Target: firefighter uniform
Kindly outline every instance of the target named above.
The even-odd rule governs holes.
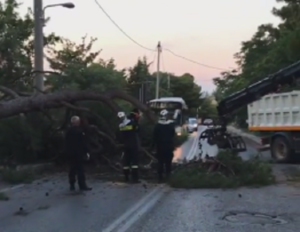
[[[168,116],[168,111],[163,109],[160,113],[160,119],[158,122],[155,126],[153,136],[153,144],[156,148],[156,154],[158,162],[158,175],[159,181],[162,181],[163,177],[163,173],[165,173],[167,178],[171,173],[172,169],[172,164],[174,148],[174,139],[176,134],[175,129],[173,122],[174,121],[168,120],[167,114]]]
[[[129,175],[131,174],[132,179],[134,182],[138,182],[139,176],[139,168],[138,166],[139,162],[138,158],[139,150],[139,140],[138,131],[137,133],[138,126],[135,120],[129,119],[127,118],[123,112],[119,112],[118,117],[122,120],[119,126],[120,139],[124,146],[123,167],[123,171],[125,179],[127,182],[129,179]]]

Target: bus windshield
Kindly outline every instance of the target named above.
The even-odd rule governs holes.
[[[154,99],[150,101],[147,103],[148,107],[158,115],[160,111],[164,109],[168,110],[169,114],[169,120],[172,120],[176,126],[182,126],[184,123],[184,113],[188,108],[186,104],[182,98],[176,97],[169,97],[171,98],[166,98]],[[176,111],[176,116],[175,114]]]
[[[157,110],[162,109],[166,109],[171,110],[180,109],[182,108],[182,104],[177,102],[151,102],[148,104],[150,108],[154,110],[157,109]]]

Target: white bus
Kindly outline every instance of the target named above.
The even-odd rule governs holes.
[[[162,98],[150,100],[147,104],[154,112],[158,114],[162,109],[167,109],[173,116],[174,123],[176,127],[176,134],[181,135],[183,131],[183,127],[185,123],[184,113],[188,110],[188,107],[183,98],[179,97],[162,97]]]

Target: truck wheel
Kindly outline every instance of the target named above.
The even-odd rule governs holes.
[[[293,155],[293,151],[290,146],[288,141],[285,137],[281,136],[277,136],[279,137],[275,137],[271,144],[271,154],[273,159],[278,163],[287,163],[291,161]]]

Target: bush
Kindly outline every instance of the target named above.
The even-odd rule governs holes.
[[[36,177],[36,173],[32,170],[18,170],[4,169],[0,171],[0,173],[1,179],[6,182],[12,184],[31,183]]]
[[[268,185],[275,183],[275,179],[272,172],[272,168],[270,164],[256,158],[244,162],[237,154],[231,151],[223,151],[218,154],[215,160],[209,164],[201,162],[196,162],[184,165],[175,170],[168,183],[173,187],[178,188],[234,188],[244,186],[251,186],[256,187]]]

